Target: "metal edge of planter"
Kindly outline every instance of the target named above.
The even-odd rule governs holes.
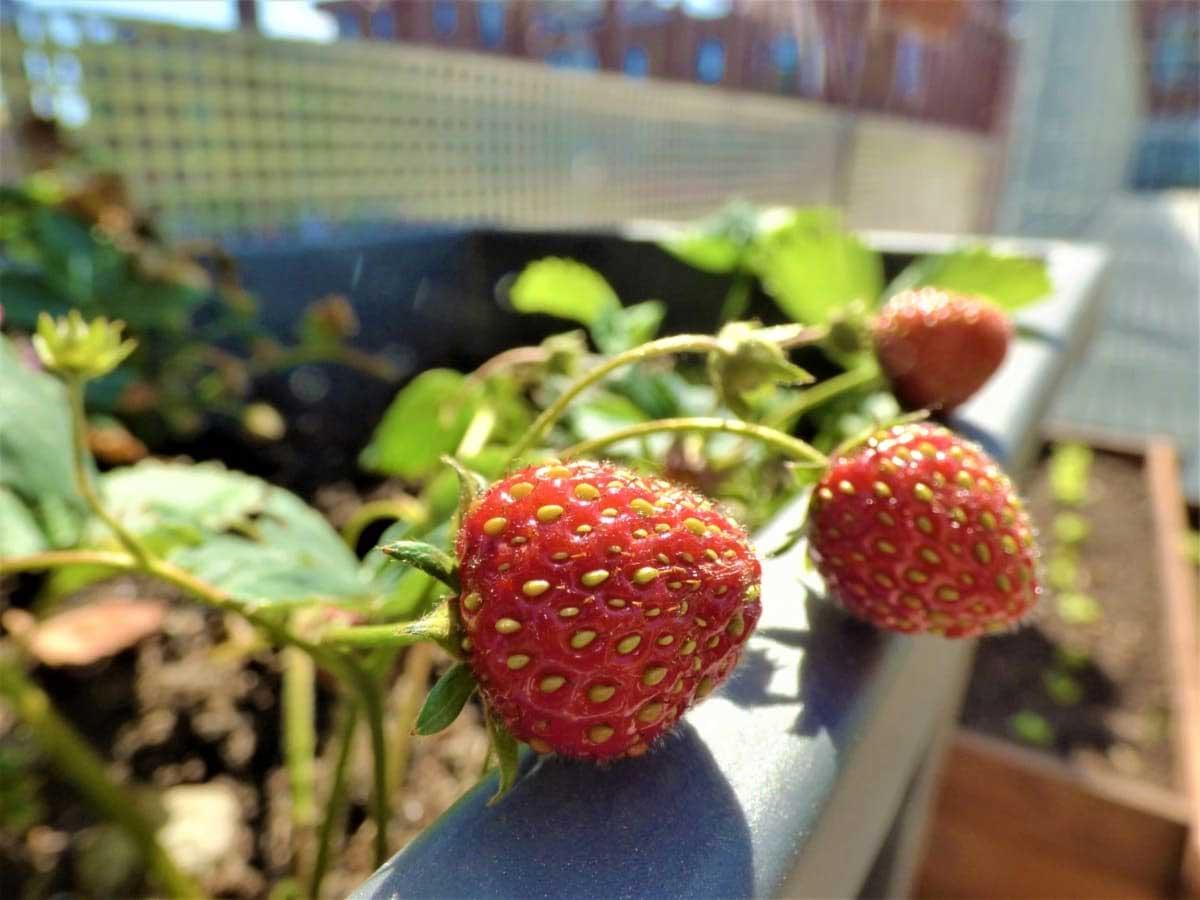
[[[807,598],[797,579],[803,547],[764,565],[764,614],[730,683],[685,717],[682,726],[645,757],[603,767],[526,754],[516,789],[494,808],[486,804],[496,785],[494,776],[471,789],[445,814],[360,886],[353,897],[642,897],[853,896],[862,884],[948,706],[956,702],[972,656],[973,643],[884,635],[853,622],[827,604]],[[1016,340],[1000,373],[953,419],[955,427],[981,442],[1019,474],[1037,448],[1037,427],[1063,373],[1086,344],[1096,312],[1106,257],[1097,247],[1049,242],[1019,242],[1019,249],[1046,257],[1056,288],[1055,296],[1020,317],[1042,337]],[[951,238],[879,234],[871,242],[898,252],[939,252],[962,241]],[[781,544],[800,510],[794,503],[756,535],[761,551]]]

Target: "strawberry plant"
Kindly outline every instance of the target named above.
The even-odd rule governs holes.
[[[115,573],[137,573],[255,629],[261,641],[281,649],[283,755],[292,802],[296,890],[318,895],[335,855],[347,803],[347,773],[360,726],[367,733],[375,863],[388,854],[393,796],[410,735],[444,730],[475,697],[484,712],[500,797],[515,781],[520,742],[535,752],[602,761],[641,755],[732,673],[764,603],[798,602],[795,597],[761,595],[759,561],[742,525],[757,526],[799,491],[812,490],[811,549],[833,601],[883,628],[961,636],[1013,625],[1038,597],[1029,534],[1009,481],[980,450],[939,428],[893,422],[897,407],[875,406],[856,442],[806,424],[864,390],[876,371],[859,364],[819,381],[797,363],[815,355],[854,361],[867,352],[859,323],[845,319],[768,326],[734,319],[714,334],[656,335],[664,308],[654,299],[626,306],[598,273],[564,260],[535,262],[511,284],[508,299],[521,312],[571,317],[587,330],[505,351],[470,373],[429,369],[400,390],[362,455],[362,466],[389,479],[387,493],[354,508],[340,534],[299,496],[216,464],[151,460],[98,472],[87,443],[86,388],[138,353],[116,322],[42,316],[33,347],[45,372],[29,367],[12,341],[0,338],[0,417],[0,441],[0,522],[4,523],[0,574],[41,573],[34,610],[8,609],[0,658],[0,693],[16,710],[36,747],[92,806],[121,827],[159,888],[182,895],[201,893],[194,874],[176,864],[153,825],[51,702],[33,673],[39,634],[64,598]],[[334,764],[321,784],[314,776],[318,685],[332,693],[337,709],[325,753]],[[408,685],[400,709],[388,708],[400,649]],[[828,233],[823,244],[855,259],[868,251]],[[433,659],[447,658],[444,672],[420,704]],[[756,261],[767,251],[755,244],[738,257]],[[803,281],[794,266],[773,284]],[[803,246],[805,228],[783,242]]]

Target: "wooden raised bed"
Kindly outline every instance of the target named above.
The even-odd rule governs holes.
[[[1056,438],[1079,440],[1103,450],[1142,457],[1152,516],[1157,573],[1164,609],[1164,643],[1170,677],[1172,728],[1181,791],[1171,791],[1139,780],[1086,768],[963,729],[956,735],[943,768],[915,895],[925,898],[1146,897],[1200,897],[1200,648],[1195,580],[1182,552],[1186,521],[1174,449],[1167,440],[1127,441],[1091,434],[1058,434]]]

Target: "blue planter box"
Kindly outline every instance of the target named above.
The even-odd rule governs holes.
[[[825,602],[808,597],[797,578],[804,548],[765,562],[763,617],[735,674],[723,689],[687,715],[680,727],[645,757],[603,767],[526,754],[517,786],[500,805],[487,807],[495,778],[477,786],[355,892],[358,898],[411,897],[643,897],[846,896],[903,892],[941,739],[953,721],[972,655],[973,642],[885,635],[855,623]],[[716,314],[721,285],[673,263],[648,244],[605,236],[450,233],[425,237],[418,271],[400,268],[394,278],[414,282],[386,297],[354,297],[370,334],[397,333],[397,320],[424,329],[419,366],[478,361],[501,345],[537,340],[538,323],[516,322],[499,308],[443,309],[438,277],[463,279],[477,296],[510,264],[552,253],[575,256],[600,267],[628,300],[672,294],[654,290],[658,278],[681,280],[705,300],[689,313],[691,320]],[[1065,370],[1086,344],[1099,303],[1105,257],[1092,247],[1046,242],[1004,244],[1047,259],[1057,294],[1021,317],[1036,337],[1017,340],[1002,370],[956,417],[953,426],[982,443],[1018,476],[1035,449],[1039,423]],[[947,248],[949,239],[878,233],[870,236],[895,268],[916,254]],[[797,502],[756,535],[763,551],[780,546],[801,513]],[[462,254],[475,255],[473,275],[463,275]],[[426,291],[425,303],[395,299]],[[710,322],[673,322],[668,324],[711,328]],[[505,251],[487,256],[488,241]],[[326,273],[313,257],[303,265]],[[379,249],[377,260],[397,257]]]

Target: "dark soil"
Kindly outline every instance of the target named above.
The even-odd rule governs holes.
[[[241,620],[198,608],[156,584],[121,577],[89,589],[79,601],[115,594],[163,597],[173,602],[161,632],[102,662],[83,667],[37,667],[31,672],[61,713],[110,764],[110,773],[146,800],[148,813],[154,816],[153,796],[181,785],[204,785],[238,811],[235,822],[199,822],[200,832],[227,832],[228,851],[200,877],[209,897],[262,898],[293,871],[295,847],[287,777],[282,758],[279,658]],[[0,802],[0,896],[7,898],[147,896],[152,892],[121,834],[96,816],[38,753],[18,723],[0,707]],[[469,707],[452,726],[436,736],[412,739],[407,769],[392,794],[391,850],[398,850],[441,814],[479,776],[486,751],[486,737],[476,709]],[[375,869],[372,857],[373,823],[367,815],[371,768],[365,728],[359,727],[348,770],[349,806],[321,895],[345,897]],[[332,770],[335,697],[323,676],[318,681],[317,809],[320,814]],[[402,689],[388,697],[388,726],[395,735],[397,716],[406,715]],[[438,651],[431,666],[418,667],[423,691],[446,663]],[[403,654],[396,661],[395,675],[405,670]]]
[[[1091,474],[1088,500],[1079,510],[1091,527],[1080,548],[1076,591],[1092,597],[1099,604],[1090,617],[1072,611],[1070,600],[1050,590],[1032,624],[1011,635],[981,641],[962,716],[963,724],[985,733],[1041,748],[1079,764],[1132,776],[1169,788],[1177,787],[1169,730],[1169,693],[1163,610],[1156,570],[1152,515],[1141,458],[1096,451]],[[1047,558],[1054,556],[1056,504],[1050,490],[1046,464],[1041,465],[1030,482],[1027,497]]]

